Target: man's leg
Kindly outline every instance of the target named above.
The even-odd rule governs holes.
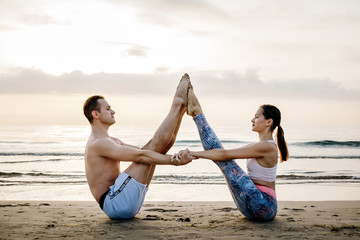
[[[182,78],[176,91],[170,110],[168,114],[159,127],[155,133],[153,137],[142,149],[152,150],[163,154],[167,153],[174,143],[184,114],[186,110],[187,102],[187,95],[190,79],[189,81],[189,77],[186,73]],[[155,169],[155,165],[150,165],[135,163],[133,163],[124,171],[132,177],[137,181],[144,184],[149,185],[151,181]]]

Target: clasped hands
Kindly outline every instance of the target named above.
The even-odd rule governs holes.
[[[186,150],[181,150],[177,153],[171,156],[171,160],[174,164],[175,165],[184,165],[190,163],[193,159],[197,159],[197,157],[192,156],[189,149],[184,149]]]

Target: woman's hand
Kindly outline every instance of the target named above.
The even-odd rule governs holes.
[[[184,150],[182,150],[178,153],[171,156],[171,161],[172,161],[174,165],[184,165],[190,163],[196,157],[191,156],[188,149]]]
[[[199,159],[198,158],[193,156],[192,154],[191,156],[189,149],[184,149],[186,150],[181,150],[177,153],[179,154],[177,154],[181,161],[184,161],[182,160],[186,161],[186,159],[191,158],[191,160],[195,159]]]

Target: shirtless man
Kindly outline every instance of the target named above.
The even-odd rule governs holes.
[[[166,154],[174,143],[187,105],[187,94],[190,82],[189,77],[186,73],[182,78],[176,91],[169,113],[155,133],[152,139],[142,148],[126,144],[117,138],[109,136],[108,131],[109,127],[115,123],[114,112],[106,100],[101,96],[92,96],[84,103],[84,114],[91,124],[92,131],[87,143],[85,151],[85,167],[86,175],[89,187],[93,196],[108,217],[112,219],[126,219],[134,217],[140,210],[157,164],[170,165],[183,165],[189,163],[193,158],[189,155],[183,156],[181,160],[175,155],[171,156]],[[120,172],[120,161],[132,162],[130,166],[124,171]]]

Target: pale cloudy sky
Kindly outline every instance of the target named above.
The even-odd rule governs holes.
[[[250,118],[261,103],[272,103],[279,106],[289,122],[309,124],[357,124],[360,116],[357,110],[360,106],[360,1],[321,0],[305,1],[276,0],[272,1],[212,0],[207,1],[193,0],[61,0],[34,0],[30,1],[0,0],[0,100],[7,102],[5,109],[0,115],[0,124],[24,124],[29,123],[52,124],[86,124],[81,114],[82,103],[89,94],[103,94],[110,97],[114,109],[119,109],[117,114],[127,121],[152,115],[147,118],[157,121],[165,115],[178,81],[184,72],[188,72],[207,112],[214,118],[227,122],[219,116],[234,115],[236,121],[243,121]],[[140,102],[146,99],[146,104]]]

